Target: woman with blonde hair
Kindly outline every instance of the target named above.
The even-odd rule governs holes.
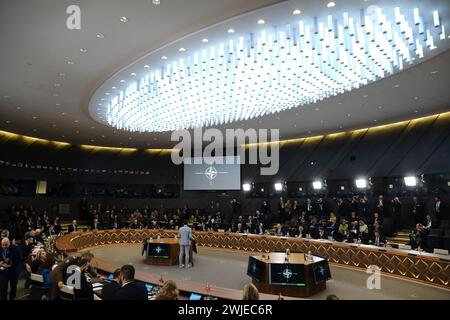
[[[160,290],[158,294],[155,298],[155,300],[178,300],[179,295],[179,291],[174,281],[170,280],[169,280],[165,282],[163,286]]]
[[[259,293],[257,288],[251,283],[247,283],[244,287],[243,292],[243,300],[259,300]]]

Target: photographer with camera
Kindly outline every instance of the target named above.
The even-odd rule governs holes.
[[[9,299],[14,301],[16,294],[16,290],[19,276],[21,272],[21,255],[19,250],[16,246],[11,244],[9,238],[4,238],[1,240],[0,259],[0,300],[7,300],[8,283],[10,287],[10,292]]]

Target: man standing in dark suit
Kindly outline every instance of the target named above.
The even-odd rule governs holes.
[[[424,206],[423,202],[419,200],[415,195],[411,206],[411,213],[409,217],[408,218],[408,227],[412,229],[414,225],[418,223],[422,223],[425,219],[424,212]]]
[[[77,222],[76,220],[73,220],[72,224],[68,226],[68,232],[71,233],[76,232],[78,231]]]
[[[129,265],[124,265],[120,271],[120,281],[122,286],[116,293],[114,299],[117,300],[148,300],[148,292],[146,287],[144,283],[136,282],[134,278],[135,274],[135,270],[133,266]]]
[[[22,259],[20,251],[16,246],[11,244],[9,238],[4,238],[1,240],[0,259],[0,300],[7,300],[8,283],[10,287],[10,291],[9,300],[15,300],[18,278],[22,270],[22,264],[21,266]]]
[[[102,289],[102,300],[114,300],[115,295],[117,291],[121,288],[120,279],[120,269],[116,269],[113,274],[113,280],[109,283],[105,284]]]

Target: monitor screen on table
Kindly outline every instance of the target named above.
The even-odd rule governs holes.
[[[331,279],[331,274],[328,262],[329,261],[325,260],[320,262],[312,264],[313,275],[316,284],[322,282],[326,281],[330,279]]]
[[[200,300],[202,299],[202,295],[194,293],[192,293],[189,298],[189,300]]]
[[[258,259],[254,257],[250,256],[249,258],[247,271],[247,275],[257,280],[257,281],[261,281],[264,271],[265,266],[264,262],[263,262]]]
[[[305,276],[304,271],[304,265],[300,264],[292,264],[287,263],[283,264],[269,264],[269,280],[271,285],[301,286],[306,286]]]
[[[169,259],[170,257],[170,245],[166,244],[158,243],[148,243],[147,246],[147,257],[153,258],[164,259]]]

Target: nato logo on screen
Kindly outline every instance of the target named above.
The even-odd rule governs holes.
[[[222,157],[220,158],[189,158],[189,160],[184,162],[184,190],[240,190],[241,186],[241,178],[240,157]]]

